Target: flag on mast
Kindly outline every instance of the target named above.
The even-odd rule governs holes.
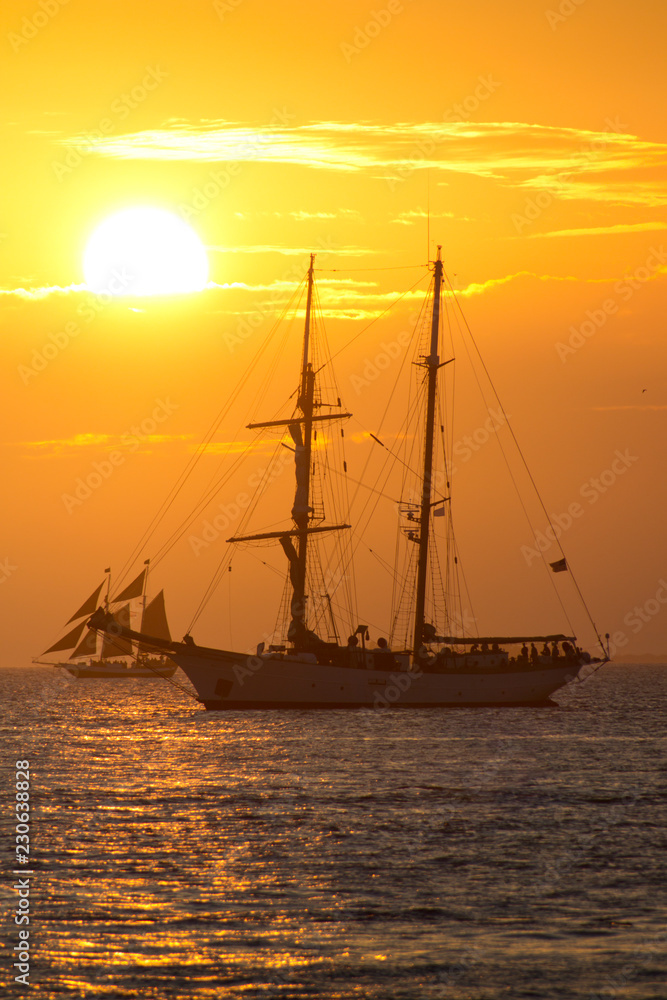
[[[549,564],[553,572],[556,573],[561,572],[569,570],[568,569],[567,563],[565,558]]]

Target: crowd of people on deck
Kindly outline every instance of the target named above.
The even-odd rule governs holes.
[[[505,661],[506,651],[501,648],[498,642],[494,642],[490,645],[486,642],[472,644],[468,652],[464,654],[459,653],[447,645],[436,655],[430,654],[427,658],[432,665],[438,663],[446,668],[448,663],[453,666],[455,660],[460,662],[462,655],[471,666],[484,666],[483,658],[495,656],[499,658],[496,663],[516,664],[519,669],[544,664],[547,660],[551,666],[559,661],[586,662],[590,661],[590,656],[568,641],[552,642],[545,641],[540,651],[533,641],[529,646],[524,642],[517,656],[510,656]],[[370,669],[385,670],[400,669],[400,664],[389,647],[385,637],[378,638],[376,646],[369,649],[365,645],[359,650],[359,637],[355,634],[348,637],[347,649],[352,653],[352,659],[362,663],[365,654],[366,664]]]

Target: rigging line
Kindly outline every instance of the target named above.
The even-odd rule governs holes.
[[[330,471],[334,473],[337,476],[354,483],[372,492],[377,494],[393,503],[400,503],[397,499],[382,491],[370,486],[365,483],[350,476],[346,473],[342,472],[334,467],[330,467]]]
[[[239,453],[229,469],[224,474],[213,486],[207,487],[207,491],[201,496],[193,509],[165,541],[152,558],[151,562],[154,567],[164,559],[185,533],[194,523],[198,516],[202,515],[210,504],[230,479],[247,455],[247,450]],[[250,445],[256,443],[256,438]]]
[[[218,566],[203,596],[187,629],[185,634],[189,635],[192,629],[201,615],[208,602],[217,588],[228,566],[231,562],[232,545],[228,544],[225,550]]]
[[[385,489],[395,465],[390,462],[390,458],[404,466],[401,485],[401,495],[405,494],[405,485],[407,481],[406,468],[414,478],[416,474],[403,462],[396,456],[388,448],[384,448],[386,453],[383,465],[376,477],[376,483],[380,483],[383,476],[382,490],[376,491],[382,496],[386,496]],[[366,527],[369,524],[380,500],[376,500],[375,504],[371,509],[367,517],[366,512],[370,501],[369,497],[369,502],[365,503],[359,518],[359,524],[360,530],[362,525],[362,518],[366,518]],[[359,490],[359,486],[358,486],[355,492],[355,500]],[[405,421],[409,423],[409,414]],[[359,485],[366,485],[360,481]],[[368,459],[365,467],[365,469],[368,465]]]
[[[270,563],[262,559],[257,555],[255,553],[252,548],[247,548],[246,553],[254,558],[264,566],[270,570],[275,574],[281,577],[281,580],[285,575],[284,569],[283,571],[274,566]]]
[[[396,583],[400,585],[402,581],[399,575],[391,564],[377,553],[365,540],[361,534],[356,532],[352,532],[353,536],[357,539],[358,546],[364,546],[368,551],[377,561],[381,567],[392,579]]]
[[[164,559],[185,533],[193,524],[197,517],[203,514],[206,509],[229,481],[252,450],[261,435],[258,433],[245,450],[239,453],[227,471],[211,486],[207,488],[207,492],[202,495],[191,512],[171,534],[152,559],[152,565],[155,566]],[[264,477],[266,477],[272,464],[276,458],[280,445],[278,445],[272,454],[266,470],[264,470]],[[263,481],[262,479],[256,489],[261,490]]]
[[[350,345],[366,332],[377,322],[390,312],[400,301],[420,284],[424,277],[423,273],[415,283],[398,296],[385,310],[372,320],[344,345],[329,357],[329,363],[341,353],[347,349]]]
[[[395,380],[388,398],[386,406],[381,418],[377,427],[378,434],[381,433],[383,425],[390,408],[400,380],[402,376],[408,357],[407,349],[403,354]],[[426,314],[426,307],[427,297],[425,296],[421,307],[416,326],[419,327],[420,322],[423,322],[423,318]],[[372,449],[367,456],[361,474],[361,479],[364,479],[369,465],[371,461]],[[354,504],[358,491],[358,487],[354,492],[352,499],[352,504]],[[423,280],[423,274],[419,281]],[[407,426],[407,417],[405,426]]]
[[[386,469],[385,485],[390,475],[392,470],[387,459],[385,465],[378,476],[377,481],[379,482]],[[365,523],[367,527],[370,523],[379,503],[377,498],[369,513]],[[364,528],[362,528],[361,523],[367,508],[370,504],[370,497],[369,501],[365,504],[359,519],[359,532],[363,532]],[[351,554],[353,558],[356,551],[363,537],[359,533],[356,546],[351,546]],[[353,530],[352,534],[357,534]]]
[[[399,456],[394,453],[388,446],[381,441],[371,432],[365,428],[357,418],[355,418],[364,431],[369,434],[371,438],[387,451],[390,456],[397,462],[404,466],[408,472],[415,476],[419,475],[412,467]],[[366,484],[360,483],[361,486]]]
[[[420,269],[428,268],[430,265],[430,263],[415,265],[403,265],[372,268],[314,268],[314,270],[322,273],[351,272],[373,272],[397,270]]]
[[[191,512],[172,533],[153,558],[155,564],[166,556],[171,549],[194,522],[197,516],[205,510],[253,450],[255,446],[262,436],[260,430],[250,442],[239,452],[229,468],[220,475],[218,470],[214,472],[206,487]],[[283,352],[289,333],[288,328],[278,349],[278,356]],[[221,458],[221,465],[230,456],[231,444]],[[236,430],[233,443],[237,443],[244,424]],[[279,446],[274,449],[269,466],[274,461],[279,450]],[[262,391],[262,387],[259,387],[252,405],[255,405]],[[298,289],[289,300],[288,309],[297,297]],[[274,330],[278,328],[279,320],[274,325]],[[273,415],[278,416],[279,408]],[[242,384],[247,380],[245,375]]]
[[[278,329],[286,312],[292,308],[293,303],[297,300],[294,308],[298,310],[304,292],[303,283],[294,292],[290,298],[280,318],[273,324],[272,332]],[[281,357],[290,334],[291,322],[285,324],[286,330],[276,352],[277,357]],[[260,384],[251,405],[248,408],[248,413],[252,412],[258,401],[265,391],[265,387]],[[249,448],[251,449],[262,435],[258,434],[239,455],[239,461],[245,457]],[[207,491],[215,482],[220,470],[216,470],[212,475],[207,486],[201,497],[207,496]],[[233,436],[233,442],[237,444],[240,435],[245,426],[242,422]],[[217,481],[215,492],[219,492],[226,481],[224,473]],[[221,466],[229,454],[229,449],[222,455]],[[280,407],[274,412],[273,417],[279,417]],[[247,380],[245,373],[241,383],[244,384]],[[229,470],[228,479],[234,467]],[[216,494],[209,494],[211,497]]]
[[[482,367],[485,373],[497,402],[505,418],[510,433],[536,496],[563,557],[565,557],[565,553],[553,526],[552,522],[524,455],[485,363],[470,327],[448,276],[447,282],[462,319],[465,325]],[[571,570],[568,566],[572,580],[600,644],[604,651],[604,645],[583,595]],[[542,560],[546,567],[546,561],[542,552]],[[533,528],[529,521],[531,531]]]
[[[456,299],[455,294],[447,275],[447,280],[458,306],[462,318],[499,406],[502,412],[534,490],[543,509],[547,513],[545,508],[515,436],[509,423],[508,417],[496,391],[492,381],[461,308]],[[496,435],[496,441],[500,450],[521,507],[531,531],[535,534],[534,528],[509,462],[506,452],[499,435]],[[571,631],[575,632],[569,616],[542,553],[542,563],[548,575],[551,586]],[[462,342],[470,360],[473,374],[484,403],[486,404],[486,398],[480,381],[469,354],[466,342]],[[598,634],[589,612],[582,597],[582,601],[597,635]]]
[[[199,603],[189,627],[188,632],[192,629],[210,601],[213,597],[232,561],[235,553],[235,543],[228,543],[227,547],[220,562],[213,575]],[[262,496],[261,483],[260,483],[251,502],[244,512],[237,526],[237,531],[242,531],[243,527],[253,515]],[[280,447],[280,442],[275,448],[269,467],[273,461]],[[268,467],[264,475],[268,475]]]
[[[164,680],[197,702],[201,704],[201,699],[190,690],[183,685],[173,679],[173,677],[169,677],[163,674],[158,675]]]
[[[343,512],[349,511],[349,495],[347,487],[348,479],[347,472],[341,470],[334,465],[331,459],[341,460],[345,463],[344,437],[335,436],[333,440],[335,443],[331,449],[331,457],[329,448],[317,449],[318,465],[321,463],[324,469],[324,479],[330,473],[335,473],[338,478],[331,480],[328,488],[331,494],[332,505],[338,521],[343,519]],[[329,571],[330,565],[335,558],[338,565],[345,566],[347,561],[345,557],[345,541],[340,537],[335,537],[334,542],[335,551],[327,560],[326,570]],[[345,588],[347,593],[350,612],[353,606],[349,587],[346,583]],[[338,536],[345,533],[334,533]],[[344,470],[347,465],[343,464]]]
[[[193,694],[191,690],[182,685],[178,682],[160,672],[157,668],[154,668],[147,662],[142,665],[146,666],[155,673],[158,677],[171,684],[194,700],[200,702],[199,697]],[[105,634],[96,628],[95,631],[105,639]],[[130,655],[128,654],[120,654],[123,655]]]
[[[235,543],[229,543],[217,568],[214,573],[212,578],[203,595],[187,631],[189,634],[217,590],[223,578],[228,565],[231,564],[235,551]],[[245,551],[253,557],[282,577],[284,573],[255,555],[252,547],[248,546]],[[242,526],[252,514],[256,506],[249,507],[239,525],[241,531]]]
[[[479,636],[479,630],[477,626],[477,619],[471,597],[466,575],[463,567],[455,539],[453,539],[454,547],[454,553],[456,560],[457,572],[460,573],[463,583],[463,587],[470,610],[474,625],[470,631],[474,631],[475,635]],[[464,627],[464,617],[460,594],[459,592],[459,613],[461,625],[462,631]]]
[[[293,301],[301,288],[301,283],[289,299],[285,308],[270,329],[260,347],[254,355],[247,369],[199,445],[194,455],[190,458],[143,534],[122,569],[116,584],[118,588],[141,549],[149,540],[172,505],[202,456],[225,416],[230,409],[266,350],[282,320],[291,307]]]

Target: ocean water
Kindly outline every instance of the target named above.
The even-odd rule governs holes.
[[[13,982],[13,946],[17,943],[14,841],[12,813],[3,810],[2,996],[125,998],[346,998],[492,1000],[499,998],[667,998],[665,706],[667,702],[667,666],[606,665],[590,680],[558,694],[559,708],[539,709],[207,713],[181,691],[160,680],[73,681],[45,668],[0,671],[3,797],[13,804],[15,760],[29,759],[31,773],[30,988]]]

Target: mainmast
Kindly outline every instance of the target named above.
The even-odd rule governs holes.
[[[440,364],[438,352],[440,309],[440,296],[443,268],[441,257],[441,247],[438,246],[435,267],[433,302],[430,347],[430,352],[421,365],[427,369],[427,396],[422,493],[420,509],[418,566],[417,571],[417,591],[414,627],[413,656],[414,662],[419,662],[422,656],[424,629],[424,620],[430,522],[432,503],[432,478],[437,379]]]

